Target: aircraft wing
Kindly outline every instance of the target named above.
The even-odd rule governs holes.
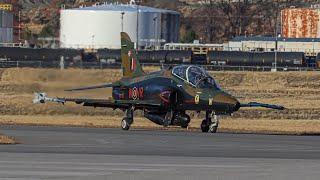
[[[35,93],[35,97],[34,98],[33,103],[38,104],[40,103],[53,102],[64,104],[68,102],[73,102],[77,104],[82,104],[83,106],[100,107],[104,107],[116,109],[118,108],[121,109],[125,109],[133,106],[136,108],[156,108],[160,106],[161,106],[161,104],[157,104],[150,102],[145,102],[129,100],[122,100],[104,99],[74,98],[58,98],[60,97],[55,98],[47,97],[47,93]]]
[[[255,102],[251,102],[247,104],[240,104],[240,107],[262,107],[272,109],[280,110],[284,110],[285,108],[285,107],[278,105],[266,104]]]
[[[78,91],[89,90],[96,89],[105,88],[109,88],[113,86],[113,84],[109,83],[111,84],[107,84],[99,85],[95,86],[83,87],[72,89],[64,90],[67,91]]]

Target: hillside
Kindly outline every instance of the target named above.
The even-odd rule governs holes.
[[[235,1],[228,0],[224,1],[211,0],[207,1],[183,0],[143,0],[142,5],[175,10],[181,12],[182,16],[181,21],[180,37],[182,42],[191,42],[195,39],[199,39],[203,42],[211,42],[220,43],[238,35],[274,35],[276,20],[278,9],[294,6],[299,7],[308,7],[313,4],[318,2],[314,0],[310,1],[300,1],[296,0],[288,1],[279,1],[277,4],[276,1],[251,1],[247,0]],[[22,14],[22,22],[24,25],[23,38],[34,41],[40,36],[58,36],[59,30],[59,9],[63,5],[67,8],[79,7],[81,5],[91,5],[95,3],[109,2],[118,2],[114,0],[75,0],[71,1],[43,0],[21,0],[16,2],[16,7],[20,7]],[[123,0],[119,2],[127,3],[129,0]]]

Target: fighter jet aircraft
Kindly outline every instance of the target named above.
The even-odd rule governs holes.
[[[34,103],[56,102],[64,104],[67,102],[73,102],[85,106],[110,108],[123,110],[125,115],[121,122],[121,126],[123,130],[128,130],[133,122],[135,110],[142,110],[145,117],[155,123],[166,127],[172,125],[187,128],[190,121],[190,118],[186,111],[206,112],[205,118],[201,124],[201,131],[215,133],[218,127],[220,115],[230,115],[238,110],[242,107],[262,107],[280,110],[285,108],[281,106],[265,104],[253,102],[245,104],[240,103],[236,98],[221,89],[213,78],[205,70],[200,67],[192,65],[179,65],[148,74],[143,71],[138,59],[138,56],[134,48],[134,44],[126,33],[121,32],[121,47],[122,68],[123,76],[120,80],[113,83],[67,90],[65,91],[81,91],[102,88],[112,88],[112,99],[95,99],[51,98],[47,97],[46,93],[36,93]]]

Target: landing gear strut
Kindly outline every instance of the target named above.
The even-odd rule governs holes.
[[[130,127],[133,122],[133,108],[128,108],[130,109],[127,109],[125,113],[127,115],[122,119],[121,123],[121,126],[122,130],[129,130]]]
[[[201,128],[202,132],[205,132],[216,133],[218,128],[219,123],[219,119],[217,115],[215,115],[210,112],[206,112],[206,119],[203,120],[201,124]],[[213,122],[212,120],[213,118]]]

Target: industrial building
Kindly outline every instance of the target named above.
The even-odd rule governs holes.
[[[293,8],[283,9],[281,12],[281,26],[282,36],[286,38],[320,38],[320,10],[317,6],[312,8]]]
[[[142,48],[159,45],[168,42],[178,42],[179,37],[180,15],[179,13],[174,11],[130,4],[105,4],[89,7],[82,7],[74,9],[61,9],[60,25],[60,47],[63,48],[88,49],[100,49],[104,48],[115,49],[120,49],[120,32],[123,31],[128,33],[132,40],[137,43],[137,39],[139,39],[138,46]]]
[[[224,49],[223,46],[223,44],[209,44],[191,43],[168,43],[164,44],[164,50],[178,50],[182,51],[189,50],[193,52],[195,54],[206,54],[210,51],[219,51]]]
[[[13,41],[13,24],[14,16],[12,10],[12,5],[8,4],[0,4],[0,43],[2,46],[8,43],[12,43]]]
[[[277,51],[282,52],[302,52],[309,56],[315,57],[320,51],[320,9],[317,5],[309,8],[296,8],[294,7],[281,10],[281,34],[278,38],[274,37],[266,37],[262,36],[248,37],[243,36],[237,37],[224,44],[224,50],[229,51],[241,51],[270,52],[275,51],[277,41]]]
[[[241,36],[233,39],[228,42],[229,43],[224,44],[224,49],[228,51],[263,51],[268,52],[273,51],[275,50],[276,38],[274,37],[245,37]],[[303,52],[308,56],[316,56],[316,54],[320,52],[320,38],[286,38],[280,37],[282,38],[277,38],[278,48],[277,50],[280,52]]]

